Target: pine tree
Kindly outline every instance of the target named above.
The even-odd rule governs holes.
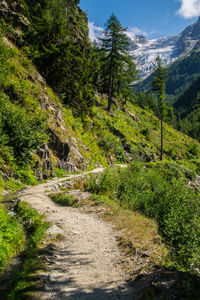
[[[129,46],[130,46],[127,35],[125,33],[126,29],[122,27],[122,26],[116,16],[113,13],[106,24],[104,34],[104,38],[101,39],[102,43],[102,65],[104,80],[107,86],[106,92],[108,93],[108,103],[107,110],[110,111],[111,106],[114,93],[120,94],[121,92],[127,98],[127,93],[130,94],[130,90],[129,86],[131,81],[134,82],[134,76],[136,73],[135,65],[131,60],[129,56]],[[130,74],[133,77],[130,80]]]
[[[48,83],[62,99],[64,104],[72,108],[74,114],[83,119],[89,114],[94,103],[94,84],[97,76],[98,68],[98,62],[88,38],[88,28],[85,14],[79,12],[75,13],[76,8],[75,4],[79,1],[57,0],[26,0],[29,11],[29,17],[31,21],[31,25],[24,37],[23,49],[36,65]]]
[[[159,56],[156,59],[157,66],[155,70],[155,74],[153,78],[152,85],[154,93],[155,92],[158,99],[158,107],[159,115],[161,123],[161,144],[160,159],[162,162],[163,158],[163,153],[164,145],[163,136],[164,132],[163,131],[163,120],[166,112],[165,95],[165,86],[167,78],[167,70],[162,66],[162,62]]]

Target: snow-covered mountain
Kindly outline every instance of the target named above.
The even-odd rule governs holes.
[[[133,36],[133,35],[127,32],[131,45],[130,53],[140,73],[141,79],[145,79],[149,75],[151,74],[155,66],[155,60],[158,55],[160,56],[162,60],[164,65],[166,65],[174,61],[181,56],[188,53],[193,50],[200,49],[200,16],[198,21],[193,24],[188,26],[181,34],[177,35],[169,36],[158,39],[149,40],[145,37],[140,35]]]
[[[131,42],[131,46],[130,53],[137,66],[137,68],[140,72],[140,75],[142,79],[148,76],[153,70],[155,66],[156,58],[159,54],[162,60],[164,65],[168,64],[175,60],[178,56],[177,43],[180,37],[179,35],[175,36],[169,36],[158,39],[148,40],[143,36],[134,36],[136,37],[131,36],[127,33]]]

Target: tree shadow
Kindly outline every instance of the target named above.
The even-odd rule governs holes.
[[[137,291],[137,295],[136,299],[143,300],[149,300],[153,299],[158,300],[162,299],[163,300],[170,300],[174,299],[185,300],[200,300],[200,277],[196,275],[191,274],[187,272],[182,272],[175,270],[164,268],[160,269],[159,267],[155,267],[153,271],[147,274],[141,274],[136,277],[131,283],[133,291]]]
[[[75,279],[68,273],[66,273],[68,266],[72,268],[77,268],[81,265],[86,266],[90,265],[93,262],[84,258],[87,253],[77,251],[76,253],[63,250],[57,250],[53,245],[49,245],[39,252],[39,254],[41,263],[35,265],[26,278],[26,286],[20,290],[20,294],[16,294],[16,300],[40,299],[45,293],[45,299],[51,300],[52,299],[62,300],[67,299],[86,300],[106,300],[110,299],[115,300],[119,299],[124,300],[134,299],[135,300],[170,300],[174,299],[185,300],[196,300],[200,299],[200,279],[198,276],[187,273],[174,270],[156,268],[147,274],[140,274],[133,280],[123,284],[110,281],[105,284],[97,284],[98,287],[94,287],[93,283],[86,287],[83,281],[81,286],[77,286]],[[0,294],[0,299],[5,300],[7,299],[4,294]],[[54,274],[60,274],[57,278]]]

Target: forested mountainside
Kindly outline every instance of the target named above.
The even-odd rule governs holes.
[[[173,104],[180,95],[180,94],[184,92],[199,75],[200,73],[199,60],[200,62],[200,55],[198,51],[192,51],[192,52],[185,56],[172,63],[172,64],[168,66],[168,79],[166,83],[166,88],[167,100],[169,104]],[[143,89],[148,89],[153,75],[150,75],[142,84]]]
[[[199,100],[198,94],[200,91],[198,84],[199,80],[200,72],[199,64],[200,60],[200,55],[199,51],[193,51],[188,54],[180,58],[168,66],[168,78],[166,84],[166,102],[174,107],[175,114],[176,114],[178,123],[177,128],[197,139],[199,139],[199,129],[198,125],[199,121]],[[151,87],[151,82],[154,75],[152,74],[143,82],[141,86],[143,91],[148,91]]]
[[[0,2],[0,66],[0,190],[17,191],[28,185],[36,185],[47,179],[85,170],[90,170],[96,167],[109,167],[115,164],[128,164],[127,171],[106,170],[99,180],[89,178],[87,183],[81,183],[82,188],[91,191],[94,199],[111,203],[119,210],[137,211],[147,217],[154,219],[165,243],[170,250],[170,262],[166,265],[180,271],[186,271],[190,274],[199,274],[199,201],[200,145],[198,141],[173,128],[170,124],[174,124],[174,116],[171,108],[166,108],[164,101],[164,82],[161,86],[162,101],[156,101],[159,94],[132,93],[132,82],[139,76],[128,52],[130,46],[124,33],[125,29],[113,14],[108,21],[105,30],[105,36],[100,47],[91,44],[88,38],[87,15],[78,7],[79,1],[61,0],[10,0]],[[12,257],[23,249],[25,241],[24,226],[28,228],[32,245],[31,254],[37,256],[37,248],[48,225],[33,210],[29,210],[26,204],[19,202],[15,207],[18,217],[9,214],[0,204],[0,238],[2,242],[0,246],[0,276]],[[194,94],[191,106],[183,99],[176,102],[181,118],[185,118],[185,124],[197,117],[196,110],[199,97],[192,87]],[[17,296],[26,291],[26,272],[31,272],[22,270],[23,284],[15,285]],[[66,200],[65,191],[61,190],[61,194],[52,197]],[[160,259],[156,262],[150,259],[148,267],[159,262],[161,267],[163,263]],[[161,159],[161,135],[164,139],[162,162]],[[190,135],[199,139],[198,128],[196,132],[191,131]],[[152,238],[153,247],[161,242]],[[192,56],[193,64],[196,68],[195,52]],[[119,39],[115,44],[112,39],[112,34]],[[32,256],[25,255],[30,265]],[[11,293],[10,299],[22,299],[16,297]],[[176,89],[180,88],[180,84],[176,83]],[[194,87],[198,87],[198,78]],[[185,220],[189,221],[185,227]]]
[[[10,1],[1,3],[1,29],[2,33],[1,48],[2,73],[1,80],[2,104],[4,112],[2,119],[2,176],[8,180],[11,176],[23,178],[29,175],[34,182],[31,172],[41,179],[54,174],[55,167],[70,171],[84,169],[95,164],[102,164],[131,161],[135,158],[147,161],[153,161],[157,159],[159,151],[159,123],[150,110],[144,110],[130,102],[124,107],[119,98],[112,109],[112,114],[106,112],[106,96],[97,93],[101,90],[96,82],[100,80],[98,75],[99,63],[94,47],[88,41],[87,19],[85,13],[80,10],[76,3],[69,1],[37,1],[37,5],[31,1],[14,3]],[[165,152],[166,158],[172,158],[187,159],[196,143],[166,125],[166,145]],[[37,66],[37,70],[33,67],[32,62]],[[5,157],[3,153],[7,153]]]
[[[177,127],[179,129],[195,138],[199,139],[199,106],[198,93],[199,91],[198,84],[200,72],[200,68],[199,37],[200,32],[199,28],[200,22],[200,17],[197,22],[187,27],[181,34],[179,38],[176,46],[176,50],[180,57],[172,63],[168,65],[168,79],[166,83],[166,90],[167,98],[166,100],[169,105],[173,105],[178,122]],[[142,89],[147,90],[151,87],[149,85],[154,75],[150,75],[142,84]]]

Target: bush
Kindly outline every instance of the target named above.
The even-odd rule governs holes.
[[[59,204],[63,206],[73,206],[74,202],[74,200],[73,196],[68,194],[62,193],[52,193],[54,194],[49,194],[49,197],[54,201]]]
[[[46,141],[47,137],[44,133],[46,126],[46,116],[40,111],[32,113],[30,111],[29,113],[19,106],[11,103],[6,99],[3,98],[2,93],[0,96],[0,129],[3,134],[4,144],[11,148],[13,151],[14,156],[17,161],[17,163],[26,164],[30,161],[31,157],[30,152],[38,148],[42,144]]]
[[[25,235],[23,229],[23,228],[17,221],[15,217],[8,215],[8,214],[1,206],[0,209],[0,272],[2,271],[5,265],[9,260],[12,256],[19,252],[23,247],[25,239]]]
[[[106,133],[101,136],[98,142],[99,146],[103,148],[107,153],[115,156],[118,161],[123,162],[125,161],[125,156],[123,147],[120,141],[114,136],[110,133]]]
[[[35,209],[31,208],[30,207],[26,202],[20,201],[17,206],[17,213],[20,218],[20,220],[23,224],[26,229],[29,233],[30,235],[30,239],[29,244],[30,242],[30,247],[33,251],[41,240],[44,234],[48,227],[48,223],[44,221],[44,217],[43,215],[39,215]]]
[[[42,263],[41,258],[39,261],[39,250],[40,252],[39,246],[44,235],[49,226],[49,224],[44,220],[44,216],[38,215],[37,211],[29,206],[26,202],[20,201],[17,206],[17,212],[20,222],[22,222],[29,235],[27,240],[26,249],[24,256],[23,265],[17,270],[12,279],[12,281],[8,289],[8,294],[6,299],[13,300],[29,299],[30,295],[29,291],[32,291],[35,287],[35,279],[33,275],[39,270],[37,269],[42,267]]]
[[[123,207],[139,211],[145,215],[156,220],[165,241],[173,249],[174,257],[180,268],[188,270],[193,270],[200,267],[200,209],[199,205],[200,201],[200,197],[194,191],[187,187],[188,177],[193,177],[193,172],[189,173],[188,169],[175,163],[157,164],[145,164],[137,163],[126,169],[108,169],[96,179],[93,177],[88,190],[97,194],[106,194]]]

